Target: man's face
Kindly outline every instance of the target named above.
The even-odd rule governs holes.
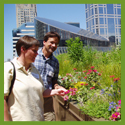
[[[57,37],[51,37],[46,41],[47,42],[43,41],[44,46],[47,51],[47,52],[52,53],[57,49],[59,42]]]

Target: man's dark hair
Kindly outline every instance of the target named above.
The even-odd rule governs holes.
[[[46,33],[46,35],[44,36],[44,40],[45,42],[51,37],[57,37],[58,39],[58,41],[60,41],[60,37],[58,33],[56,32],[50,32]]]
[[[23,46],[26,50],[32,46],[35,45],[36,46],[40,46],[40,42],[36,39],[33,37],[25,35],[26,36],[21,37],[16,44],[16,50],[19,57],[21,53],[21,47]]]

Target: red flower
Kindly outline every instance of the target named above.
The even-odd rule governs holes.
[[[114,81],[116,81],[120,80],[120,78],[114,78]]]
[[[88,77],[86,76],[83,78],[86,79]]]
[[[84,84],[87,85],[88,85],[88,83]]]
[[[99,76],[102,76],[100,75],[102,74],[98,73]]]
[[[97,70],[93,70],[93,72],[97,72]]]
[[[85,71],[87,70],[83,71],[83,72],[87,72]]]
[[[73,68],[73,70],[77,70],[77,68]]]
[[[113,75],[109,77],[111,77],[111,78],[115,76]]]
[[[91,73],[89,72],[87,73],[85,74],[88,75]]]
[[[87,71],[91,73],[93,71],[91,69]]]
[[[94,67],[95,66],[91,66],[92,70]]]
[[[95,87],[91,87],[90,89],[93,90],[91,89],[95,89]]]

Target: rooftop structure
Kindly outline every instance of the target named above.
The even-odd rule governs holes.
[[[65,46],[65,40],[72,38],[78,37],[82,40],[84,45],[101,46],[107,46],[109,45],[109,41],[105,38],[99,35],[89,31],[82,29],[78,27],[74,26],[64,23],[53,20],[48,19],[39,17],[35,17],[34,24],[35,22],[35,31],[36,39],[38,39],[41,43],[42,46],[42,43],[44,36],[47,32],[54,31],[58,32],[61,37],[61,39],[59,45],[60,46]]]

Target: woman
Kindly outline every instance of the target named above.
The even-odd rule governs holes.
[[[16,47],[17,53],[19,57],[13,59],[12,62],[14,63],[16,71],[16,78],[13,87],[12,91],[8,97],[9,92],[9,88],[11,84],[11,81],[13,77],[13,67],[11,63],[10,62],[6,62],[4,65],[4,120],[7,121],[44,121],[43,112],[44,114],[43,104],[44,102],[43,97],[49,97],[55,95],[59,95],[63,96],[66,90],[62,88],[58,89],[48,90],[50,89],[45,89],[44,86],[43,82],[38,71],[33,65],[32,63],[35,61],[35,57],[36,57],[38,53],[37,52],[40,45],[39,40],[38,42],[35,38],[28,36],[24,36],[19,39],[16,45]]]

